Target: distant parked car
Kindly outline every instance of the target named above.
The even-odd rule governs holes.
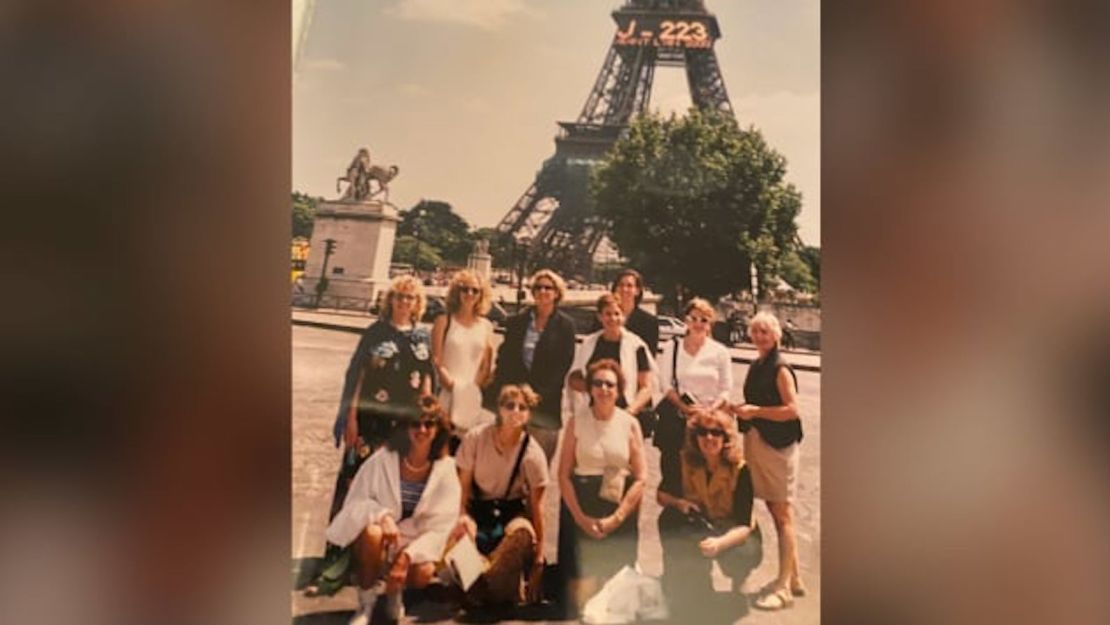
[[[498,302],[492,302],[490,310],[487,316],[493,324],[495,328],[504,327],[505,323],[509,316],[508,312]]]
[[[660,341],[670,341],[672,337],[676,336],[681,337],[685,335],[687,330],[687,326],[683,321],[671,316],[660,315],[656,318],[658,319]]]
[[[437,296],[428,296],[426,302],[425,311],[420,320],[427,323],[433,323],[435,318],[446,312],[446,304],[444,298]]]

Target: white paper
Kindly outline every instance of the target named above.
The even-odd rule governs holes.
[[[488,564],[477,548],[474,542],[468,535],[464,535],[446,554],[445,561],[452,571],[455,578],[464,591],[468,590],[487,568]]]

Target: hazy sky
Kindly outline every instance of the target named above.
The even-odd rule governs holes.
[[[361,145],[370,149],[374,163],[398,165],[402,171],[392,184],[390,201],[405,210],[422,198],[445,200],[474,226],[491,226],[501,219],[531,183],[544,160],[553,154],[557,121],[575,121],[600,70],[616,27],[609,14],[624,0],[319,0],[305,37],[293,83],[293,189],[326,198],[337,197],[335,183]],[[800,235],[807,244],[820,245],[820,79],[819,2],[815,0],[707,0],[707,7],[717,15],[722,33],[715,50],[740,124],[756,126],[788,162],[787,179],[803,192]],[[681,68],[657,68],[651,106],[662,111],[685,110],[691,103]]]

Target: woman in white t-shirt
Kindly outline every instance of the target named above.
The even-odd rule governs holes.
[[[726,346],[711,338],[710,333],[716,312],[707,300],[695,297],[686,305],[685,314],[688,331],[682,339],[675,338],[666,345],[659,359],[660,387],[664,392],[663,402],[669,402],[671,410],[661,410],[654,443],[662,452],[661,461],[675,460],[685,438],[685,423],[694,412],[713,410],[726,404],[733,384],[731,357]]]
[[[432,337],[433,358],[441,387],[439,401],[448,413],[458,437],[462,436],[473,427],[493,420],[494,415],[481,408],[481,388],[489,381],[491,369],[493,325],[485,316],[491,306],[491,292],[488,283],[470,271],[464,270],[454,274],[448,289],[445,314],[438,317],[433,324]]]
[[[616,403],[627,383],[621,366],[614,360],[605,358],[588,366],[585,382],[590,391],[590,404],[580,408],[566,424],[559,459],[558,477],[562,500],[559,525],[558,558],[560,568],[566,582],[571,606],[581,607],[603,581],[625,566],[636,563],[638,544],[638,515],[647,471],[641,429],[638,421]]]

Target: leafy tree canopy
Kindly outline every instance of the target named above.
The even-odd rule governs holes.
[[[316,208],[318,202],[322,198],[315,198],[303,193],[295,191],[292,194],[292,237],[300,237],[311,238]]]
[[[444,261],[437,249],[411,236],[400,236],[395,241],[392,260],[393,263],[411,263],[417,270],[426,271],[433,271],[443,265]]]
[[[465,265],[473,244],[469,225],[465,219],[455,213],[449,203],[436,200],[422,200],[408,210],[400,213],[402,221],[398,224],[397,237],[414,237],[435,250],[445,262],[457,265]]]
[[[715,112],[702,112],[694,109],[686,117],[646,115],[633,122],[591,178],[591,195],[600,216],[611,223],[611,237],[630,264],[649,276],[656,289],[669,294],[679,283],[695,294],[711,298],[751,286],[749,266],[753,261],[759,270],[761,292],[766,292],[771,277],[779,274],[783,256],[797,246],[797,217],[801,209],[801,196],[794,186],[784,182],[786,159],[767,145],[758,129],[740,129],[731,117]]]

